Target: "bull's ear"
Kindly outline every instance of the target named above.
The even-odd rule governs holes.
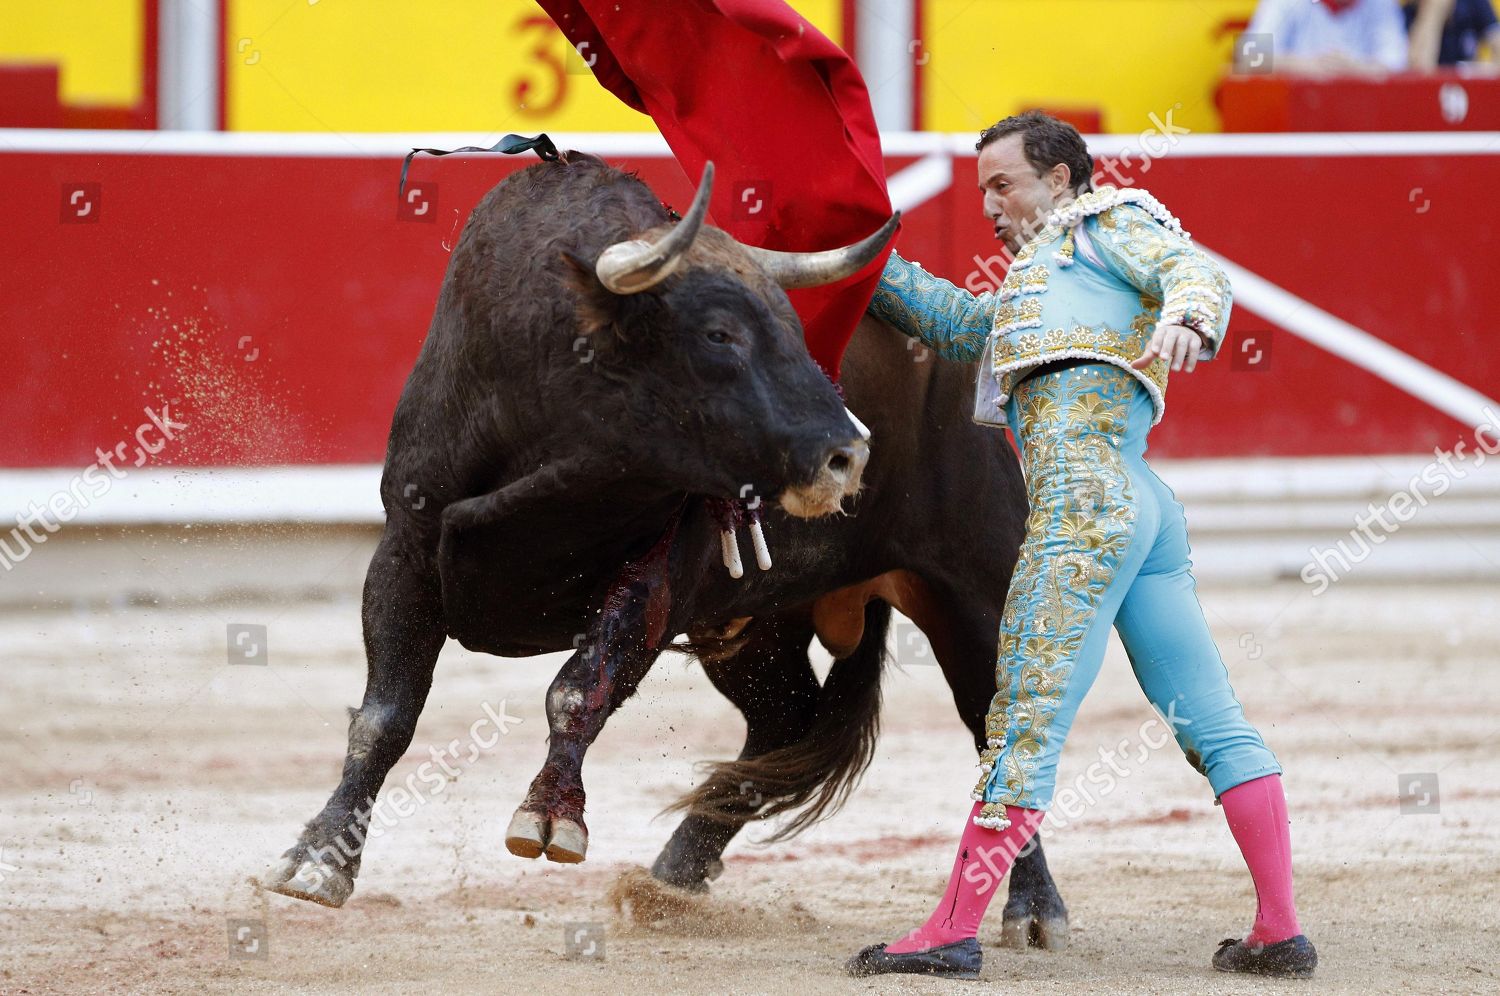
[[[560,253],[563,263],[563,278],[565,285],[576,294],[575,312],[577,316],[579,331],[585,335],[591,335],[599,330],[615,324],[621,304],[621,298],[605,288],[595,272],[595,267],[567,249]]]

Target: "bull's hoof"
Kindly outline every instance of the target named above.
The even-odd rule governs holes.
[[[546,857],[552,861],[562,863],[582,863],[585,859],[588,840],[586,829],[579,823],[565,818],[559,818],[552,821],[550,837],[545,849]]]
[[[1021,914],[1016,916],[1008,915],[1003,919],[1000,943],[1003,947],[1024,951],[1031,947],[1052,951],[1066,950],[1069,938],[1069,925],[1066,917]]]
[[[534,859],[544,854],[551,861],[563,863],[580,863],[585,860],[589,833],[582,822],[564,817],[550,818],[541,813],[520,809],[513,816],[506,833],[506,846],[509,851],[518,856]]]
[[[651,868],[652,877],[663,884],[694,894],[707,894],[710,890],[709,882],[722,875],[724,868],[723,862],[717,858],[709,860],[696,870],[691,867],[684,867],[685,862],[674,862],[675,855],[670,843],[658,857]]]
[[[307,858],[298,859],[294,856],[287,856],[255,882],[259,887],[272,892],[334,908],[342,907],[354,890],[354,880],[347,870],[334,864]]]
[[[543,854],[549,839],[547,820],[544,815],[517,809],[511,820],[507,830],[505,844],[511,853],[521,857],[535,859]]]

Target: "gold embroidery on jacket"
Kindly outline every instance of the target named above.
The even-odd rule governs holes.
[[[1142,312],[1132,322],[1128,334],[1105,324],[1090,326],[1075,324],[1069,328],[1051,328],[1042,333],[1028,332],[996,339],[993,360],[1001,394],[1008,396],[1019,378],[1039,363],[1070,356],[1099,359],[1124,367],[1141,355],[1156,326],[1152,312]],[[1169,366],[1165,359],[1157,358],[1144,371],[1125,371],[1149,381],[1155,386],[1158,398],[1166,392]]]
[[[1035,296],[1003,302],[995,309],[995,328],[1002,336],[1011,331],[1031,327],[1036,327],[1042,324],[1043,301]]]
[[[1198,331],[1207,345],[1214,346],[1222,339],[1226,316],[1232,300],[1231,285],[1222,270],[1195,248],[1185,252],[1186,241],[1160,226],[1142,209],[1122,209],[1125,205],[1117,205],[1096,214],[1100,232],[1100,251],[1138,279],[1149,280],[1167,288],[1166,300],[1153,300],[1162,323],[1186,325]]]
[[[992,316],[982,308],[968,309],[956,317],[942,308],[930,306],[926,302],[942,302],[952,298],[956,290],[952,285],[893,254],[896,265],[888,265],[867,309],[874,316],[927,345],[946,358],[964,361],[976,359],[983,349],[992,327]]]
[[[1021,295],[1039,295],[1045,292],[1050,278],[1050,272],[1046,264],[1038,263],[1024,267],[1013,264],[999,290],[997,300],[1004,302]]]

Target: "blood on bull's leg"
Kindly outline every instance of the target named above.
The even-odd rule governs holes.
[[[544,854],[551,860],[572,864],[586,859],[588,833],[584,818],[585,796],[581,769],[586,752],[614,710],[633,694],[657,657],[671,606],[669,578],[670,554],[679,519],[675,516],[662,537],[644,557],[624,567],[581,646],[568,660],[550,685],[545,705],[549,724],[548,755],[506,831],[506,846],[513,853],[530,859]]]
[[[368,664],[367,684],[361,708],[351,711],[347,752],[341,781],[321,812],[307,823],[297,842],[259,882],[272,891],[334,907],[342,906],[352,892],[358,873],[375,798],[387,774],[409,745],[431,685],[434,666],[445,637],[435,584],[418,569],[419,559],[389,531],[377,550],[366,578],[363,607],[365,644]]]

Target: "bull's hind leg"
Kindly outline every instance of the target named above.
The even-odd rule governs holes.
[[[807,652],[814,633],[810,620],[777,617],[754,620],[746,643],[735,653],[723,656],[699,655],[707,678],[744,714],[747,730],[740,760],[754,758],[801,741],[812,730],[821,690]],[[652,866],[652,876],[665,883],[694,892],[706,891],[708,882],[722,872],[722,854],[732,839],[755,814],[763,802],[761,790],[750,780],[735,781],[711,778],[699,791],[711,794],[712,816],[692,811],[681,822]]]
[[[958,711],[980,750],[985,746],[985,719],[995,692],[995,665],[998,623],[971,591],[955,591],[935,601],[942,618],[916,620],[931,641],[934,653],[952,690]],[[1018,855],[1010,871],[1009,897],[1003,913],[1001,944],[1023,950],[1030,945],[1056,951],[1066,947],[1069,927],[1067,910],[1051,876],[1042,847],[1041,836],[1038,832]]]
[[[878,732],[886,636],[891,612],[888,602],[878,597],[853,610],[863,614],[862,634],[851,653],[835,659],[821,687],[817,684],[807,657],[813,623],[803,616],[788,620],[784,631],[767,630],[763,652],[751,648],[716,666],[705,665],[716,685],[742,709],[747,719],[747,741],[739,759],[714,763],[708,779],[668,807],[690,813],[656,863],[657,876],[690,889],[700,889],[736,829],[750,819],[769,820],[790,816],[763,843],[785,840],[840,809],[872,759]]]
[[[421,567],[425,560],[386,531],[366,576],[363,603],[364,639],[368,665],[367,684],[361,707],[351,713],[347,753],[341,781],[321,812],[307,824],[295,844],[261,883],[272,891],[334,907],[341,907],[353,890],[376,796],[389,770],[408,748],[431,685],[434,666],[445,637],[435,579]]]

